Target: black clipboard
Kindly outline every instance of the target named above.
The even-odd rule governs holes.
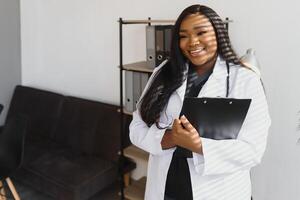
[[[208,98],[186,97],[184,100],[182,109],[181,114],[186,116],[188,120],[197,130],[201,137],[213,139],[217,140],[232,139],[236,139],[238,135],[247,114],[249,107],[251,103],[251,99],[220,98]],[[182,153],[187,157],[191,157],[191,152],[188,150],[178,146],[177,152],[178,150],[182,155]]]
[[[213,139],[217,140],[230,139],[236,139],[241,128],[248,111],[252,99],[244,99],[222,98],[202,98],[186,97],[184,101],[181,113],[186,116],[190,123],[196,128],[199,133],[201,137]]]

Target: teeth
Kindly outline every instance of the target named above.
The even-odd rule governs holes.
[[[191,51],[191,53],[197,53],[202,51],[202,49],[197,50]]]
[[[192,54],[197,54],[201,52],[204,48],[198,48],[200,49],[192,50],[189,52]]]

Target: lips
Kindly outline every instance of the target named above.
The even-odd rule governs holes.
[[[188,51],[191,56],[194,57],[199,56],[203,54],[205,49],[204,47],[199,47],[199,48],[191,50]]]

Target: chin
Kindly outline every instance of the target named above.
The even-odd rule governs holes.
[[[192,64],[196,66],[200,66],[205,64],[207,61],[208,60],[200,60],[202,61],[199,60],[189,59]]]

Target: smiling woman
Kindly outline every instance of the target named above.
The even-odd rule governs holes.
[[[199,14],[193,14],[188,16],[182,21],[179,34],[180,36],[180,48],[185,57],[193,64],[197,71],[199,75],[200,75],[211,69],[215,62],[217,58],[217,44],[216,35],[213,27],[209,20],[205,15]]]
[[[208,7],[201,5],[192,5],[184,10],[177,19],[173,30],[170,59],[164,62],[155,69],[137,106],[137,110],[133,114],[133,119],[130,125],[130,139],[133,144],[150,153],[148,165],[148,171],[145,200],[250,200],[251,192],[250,169],[260,163],[266,144],[266,140],[270,123],[268,108],[260,77],[252,71],[242,66],[231,45],[226,27],[217,13]],[[199,132],[194,128],[186,117],[182,115],[183,100],[188,97],[206,97],[211,98],[222,97],[226,98],[251,99],[251,103],[243,125],[236,139],[217,140],[201,137]],[[192,154],[185,154],[179,149],[187,149]]]

